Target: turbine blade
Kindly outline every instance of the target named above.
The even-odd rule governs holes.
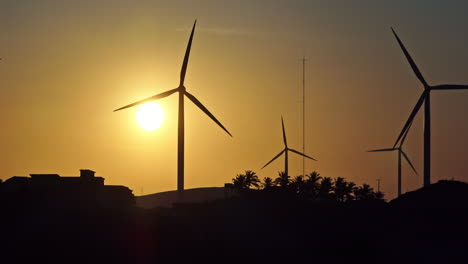
[[[389,151],[393,151],[398,149],[394,148],[388,148],[386,149],[381,149],[369,150],[366,152],[378,152]]]
[[[406,153],[401,150],[401,152],[408,163],[416,174],[418,175],[417,171],[416,170],[406,154]]]
[[[217,124],[228,134],[232,137],[231,133],[213,116],[209,111],[196,97],[189,93],[190,92],[185,91],[185,95],[197,106],[206,114]]]
[[[188,63],[189,59],[192,41],[196,24],[197,21],[195,20],[190,36],[187,46],[186,51],[184,58],[183,63],[181,70],[180,77],[180,86],[183,86],[184,84],[185,77]]]
[[[395,143],[393,147],[395,148],[401,138],[405,132],[408,128],[410,124],[419,110],[426,97],[427,91],[426,89],[419,98],[417,103],[413,109],[409,117]]]
[[[136,102],[125,106],[120,108],[113,111],[114,112],[121,110],[138,105],[151,101],[157,100],[168,96],[179,90],[180,89],[176,88],[159,94],[142,100]]]
[[[400,145],[400,149],[403,144],[408,134],[414,120],[413,118],[410,123],[401,140]]]
[[[281,117],[282,124],[283,138],[284,144],[286,148],[287,146],[287,141],[285,131],[283,117]]]
[[[269,165],[271,163],[285,152],[286,149],[284,149],[271,160],[260,169],[262,169]]]
[[[311,157],[296,150],[288,148],[287,150],[291,151],[297,154],[313,160],[316,161],[317,161],[317,160]]]
[[[425,87],[429,86],[423,77],[420,71],[411,57],[409,53],[394,30],[392,27],[391,29],[398,42],[410,65],[418,79],[422,82]]]
[[[468,89],[468,85],[459,85],[446,84],[442,85],[439,85],[431,87],[432,90],[459,90]]]

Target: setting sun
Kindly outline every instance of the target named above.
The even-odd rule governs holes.
[[[148,131],[153,131],[160,128],[161,125],[164,119],[164,114],[160,106],[157,104],[153,102],[149,102],[144,104],[138,109],[136,118],[139,125],[144,129]]]

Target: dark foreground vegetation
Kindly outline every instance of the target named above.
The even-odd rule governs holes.
[[[171,208],[159,208],[148,210],[129,207],[124,208],[76,207],[51,209],[44,204],[32,207],[1,203],[1,263],[19,263],[32,261],[43,263],[159,263],[163,262],[178,263],[184,261],[188,263],[245,263],[254,262],[263,263],[274,262],[291,263],[295,261],[310,263],[410,263],[445,263],[456,260],[460,263],[468,263],[468,184],[454,181],[441,181],[428,187],[409,193],[388,203],[378,197],[370,199],[342,199],[332,198],[334,191],[329,192],[330,198],[314,199],[294,191],[283,191],[279,186],[263,191],[243,189],[240,195],[233,195],[226,198],[200,204],[178,204]]]
[[[273,194],[288,194],[303,200],[329,203],[330,202],[335,202],[339,203],[348,202],[356,200],[383,200],[384,194],[371,188],[369,184],[364,184],[358,187],[354,182],[348,181],[342,177],[338,177],[334,179],[330,177],[322,177],[318,172],[314,171],[306,175],[300,175],[292,178],[284,172],[279,172],[278,178],[265,177],[262,182],[258,177],[255,172],[248,170],[242,174],[238,174],[232,181],[230,185],[226,184],[226,188],[231,188],[234,193],[241,195],[253,192],[252,187],[270,196]]]

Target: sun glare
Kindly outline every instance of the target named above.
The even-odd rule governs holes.
[[[160,106],[157,104],[153,102],[149,102],[142,105],[140,107],[137,112],[136,118],[139,125],[144,129],[148,131],[153,131],[160,128],[161,125],[164,119],[164,114]]]

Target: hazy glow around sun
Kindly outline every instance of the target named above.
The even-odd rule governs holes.
[[[137,112],[136,118],[139,125],[144,129],[148,131],[153,131],[160,128],[161,125],[164,119],[164,114],[160,106],[157,104],[153,102],[149,102],[140,106],[140,107]]]

